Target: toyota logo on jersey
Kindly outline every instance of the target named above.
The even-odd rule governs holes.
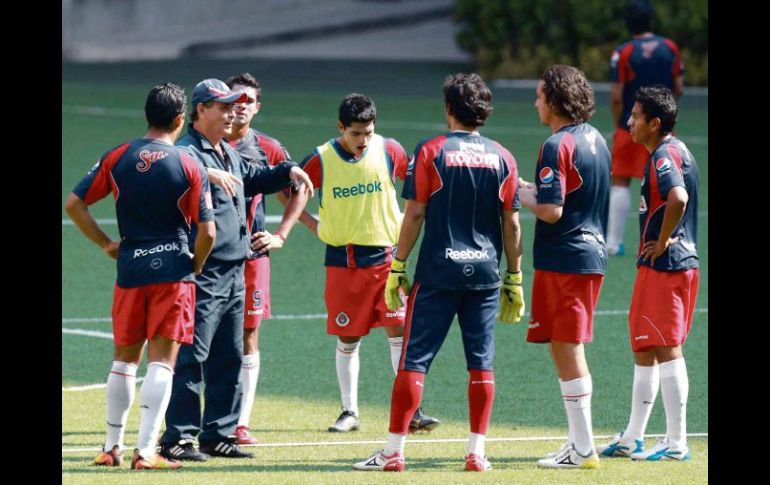
[[[655,165],[656,169],[658,172],[662,172],[667,170],[671,168],[671,163],[670,159],[666,158],[662,158],[657,161]]]
[[[539,173],[539,177],[541,182],[544,183],[549,183],[553,181],[554,177],[554,172],[552,168],[550,167],[544,167]]]

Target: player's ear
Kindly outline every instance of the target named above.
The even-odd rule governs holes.
[[[341,134],[344,132],[345,128],[345,127],[341,121],[338,121],[337,123],[337,127]]]
[[[185,113],[181,113],[175,117],[172,123],[172,128],[175,130],[179,128],[181,126],[183,126],[185,119]]]

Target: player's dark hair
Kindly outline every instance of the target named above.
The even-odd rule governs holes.
[[[652,4],[649,0],[633,0],[627,7],[625,13],[625,22],[627,27],[631,34],[635,35],[651,31],[653,17],[654,15],[654,8]]]
[[[582,71],[572,66],[564,65],[553,65],[542,75],[543,86],[542,90],[547,104],[560,116],[566,117],[574,122],[585,122],[591,118],[595,112],[595,103],[593,89]]]
[[[661,123],[661,134],[664,135],[671,133],[675,125],[678,112],[678,109],[675,97],[670,89],[659,84],[639,88],[634,95],[634,102],[638,102],[641,106],[645,116],[645,121],[648,122],[654,118],[659,118]]]
[[[261,89],[259,83],[253,75],[247,72],[234,76],[230,77],[226,82],[227,86],[232,89],[235,84],[237,84],[254,88],[256,92],[256,101],[259,102],[261,98]]]
[[[351,93],[344,98],[339,108],[338,118],[344,127],[349,127],[354,122],[368,123],[376,120],[377,112],[374,102],[368,97],[364,95],[356,93]]]
[[[493,110],[491,103],[492,95],[484,80],[476,73],[467,74],[463,73],[447,76],[443,86],[445,104],[448,108],[451,115],[464,125],[474,127],[483,126]]]
[[[154,87],[150,92],[146,100],[145,109],[145,115],[149,126],[155,128],[168,132],[173,131],[173,120],[180,114],[185,114],[187,107],[187,100],[185,92],[182,88],[173,83],[165,83]]]

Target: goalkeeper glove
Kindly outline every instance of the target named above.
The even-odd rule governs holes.
[[[387,307],[391,310],[396,310],[403,305],[399,292],[399,288],[402,288],[405,294],[408,294],[410,290],[410,283],[406,273],[406,261],[399,260],[394,257],[385,287],[385,299]]]
[[[523,291],[521,284],[522,282],[522,272],[513,273],[506,271],[506,273],[501,290],[500,295],[499,311],[497,318],[500,322],[515,324],[519,322],[524,313],[525,307]]]

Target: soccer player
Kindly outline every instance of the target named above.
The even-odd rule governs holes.
[[[245,281],[244,346],[240,377],[243,394],[238,422],[235,433],[238,445],[257,444],[257,439],[249,434],[249,423],[260,369],[259,330],[262,320],[270,318],[270,269],[269,250],[281,248],[286,240],[291,229],[306,203],[306,198],[295,190],[289,199],[281,223],[274,233],[267,231],[265,225],[265,203],[262,193],[245,199],[247,225],[251,235],[253,253],[246,260],[244,273]],[[261,90],[258,81],[248,72],[227,79],[226,83],[231,90],[246,92],[246,101],[234,105],[235,115],[231,132],[225,138],[245,161],[262,166],[274,166],[291,159],[287,151],[280,142],[250,127],[250,123],[261,107]],[[283,197],[283,192],[276,192],[276,196]]]
[[[603,456],[628,456],[636,460],[688,460],[690,455],[686,440],[686,409],[689,385],[682,347],[691,327],[697,297],[699,281],[698,257],[696,248],[698,199],[698,171],[696,161],[685,145],[672,135],[677,115],[676,97],[667,87],[657,85],[638,89],[634,97],[634,103],[628,123],[634,142],[641,144],[651,155],[645,168],[642,184],[639,222],[641,235],[637,259],[638,272],[631,299],[629,321],[631,344],[635,359],[631,412],[628,426],[608,444],[597,448]],[[667,423],[666,436],[646,452],[643,443],[645,429],[660,385]]]
[[[592,381],[584,354],[584,343],[592,341],[594,312],[607,266],[607,255],[605,243],[610,185],[610,155],[604,138],[588,121],[594,113],[594,96],[592,88],[582,72],[572,66],[555,65],[546,70],[537,87],[535,106],[541,123],[549,127],[552,133],[541,146],[534,184],[520,180],[521,203],[532,211],[536,217],[533,257],[535,272],[532,290],[531,311],[527,342],[550,343],[550,350],[557,371],[562,397],[568,420],[569,440],[559,451],[539,460],[538,465],[549,468],[598,468],[599,462],[593,443],[591,416]]]
[[[254,455],[241,450],[234,435],[241,403],[240,373],[243,351],[244,285],[244,262],[251,252],[244,196],[276,192],[291,184],[305,184],[305,190],[312,192],[312,185],[306,174],[292,162],[283,162],[274,167],[262,167],[245,161],[223,138],[231,130],[234,117],[233,103],[246,101],[247,93],[231,91],[225,83],[217,79],[207,79],[197,84],[193,92],[191,123],[186,134],[177,144],[205,167],[212,185],[212,195],[217,233],[215,245],[197,280],[194,341],[192,346],[183,348],[176,363],[171,398],[166,415],[166,430],[161,439],[161,454],[168,458],[180,460],[205,461],[211,456],[246,458]],[[203,418],[201,414],[200,392],[205,383]],[[193,439],[199,434],[200,451],[194,449]]]
[[[166,83],[153,88],[146,99],[145,114],[149,127],[144,137],[120,145],[106,152],[67,198],[66,210],[79,229],[107,255],[118,260],[112,314],[114,342],[114,360],[107,381],[107,435],[105,443],[94,464],[100,466],[121,466],[126,423],[135,393],[136,371],[142,357],[145,341],[149,342],[147,374],[140,390],[140,421],[138,437],[131,464],[131,469],[178,469],[182,464],[155,454],[156,441],[171,392],[173,369],[181,344],[191,344],[193,339],[193,310],[195,303],[195,274],[199,274],[214,244],[215,232],[208,179],[200,166],[187,154],[173,145],[183,127],[187,103],[185,92],[173,83]],[[114,195],[120,240],[114,241],[103,231],[90,213],[87,207],[110,194]],[[191,253],[190,232],[192,223],[197,227]]]
[[[651,33],[651,27],[654,10],[649,0],[633,0],[627,8],[625,18],[626,25],[633,37],[630,41],[623,43],[613,51],[611,59],[611,92],[610,99],[612,115],[616,126],[612,144],[612,184],[607,245],[609,254],[620,256],[625,255],[624,232],[627,215],[631,204],[630,181],[632,177],[641,178],[649,155],[642,145],[633,143],[626,122],[630,115],[634,94],[640,86],[662,84],[672,90],[677,98],[682,94],[684,67],[678,46],[671,40]]]
[[[403,339],[405,310],[403,306],[391,309],[386,308],[383,294],[402,217],[396,197],[394,177],[405,178],[408,155],[397,141],[374,133],[377,111],[374,102],[365,95],[352,93],[345,97],[339,107],[337,127],[341,135],[317,147],[303,160],[302,165],[321,194],[318,225],[315,232],[326,245],[325,261],[326,277],[325,298],[327,309],[327,334],[337,336],[336,355],[336,368],[342,403],[342,411],[335,423],[327,429],[331,432],[347,432],[357,430],[360,424],[358,404],[359,348],[362,337],[368,335],[372,328],[383,327],[388,338],[393,372],[397,374]],[[410,425],[410,431],[430,431],[440,424],[438,420],[425,414],[419,408],[414,411]]]
[[[497,142],[481,135],[478,131],[492,112],[491,92],[478,74],[457,74],[448,77],[443,86],[446,122],[450,132],[430,138],[417,145],[408,172],[402,196],[407,199],[404,218],[385,291],[388,308],[395,309],[401,305],[400,289],[409,292],[409,282],[405,272],[407,259],[425,222],[425,230],[408,304],[404,345],[392,393],[389,431],[385,448],[353,466],[357,470],[400,471],[405,470],[404,449],[410,416],[420,404],[425,377],[449,330],[454,317],[458,316],[469,374],[468,389],[470,430],[465,457],[465,471],[485,471],[491,469],[485,450],[485,440],[493,404],[495,387],[493,370],[495,317],[500,297],[500,321],[517,323],[524,312],[521,270],[521,237],[518,217],[517,176],[516,162],[510,152]],[[501,287],[499,265],[502,251],[506,253],[507,271]]]

